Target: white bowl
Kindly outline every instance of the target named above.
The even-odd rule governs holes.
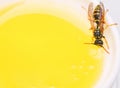
[[[1,17],[0,18],[0,24],[2,24],[7,20],[12,17],[23,14],[28,13],[44,13],[54,15],[64,19],[67,20],[73,24],[78,27],[83,24],[83,25],[86,24],[89,30],[90,25],[87,17],[87,12],[86,12],[80,7],[83,6],[87,8],[88,8],[88,4],[92,1],[88,0],[24,0],[22,4],[17,6],[6,13]],[[109,28],[111,29],[106,29],[105,32],[104,32],[109,44],[110,48],[110,55],[106,55],[106,58],[104,60],[104,66],[103,71],[100,78],[96,84],[95,84],[94,88],[110,88],[114,81],[117,76],[119,70],[120,58],[119,60],[120,54],[119,55],[120,49],[120,35],[117,28],[114,26],[112,27]],[[5,2],[0,3],[1,7],[3,8],[12,4],[20,2],[22,0],[2,0]],[[109,23],[113,23],[110,17],[108,16],[107,15],[108,21]],[[98,3],[94,1],[93,1],[91,2]],[[81,24],[81,20],[83,21]],[[26,10],[25,12],[23,11]],[[85,29],[84,31],[86,31]]]

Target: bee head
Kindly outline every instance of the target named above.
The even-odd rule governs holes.
[[[103,41],[99,39],[96,39],[94,43],[94,44],[99,46],[103,46]]]

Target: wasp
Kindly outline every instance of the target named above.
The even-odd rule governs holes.
[[[108,54],[109,52],[108,53],[107,49],[105,49],[103,45],[104,45],[103,38],[106,43],[108,49],[109,49],[109,46],[107,41],[103,33],[105,32],[103,31],[108,28],[107,27],[114,25],[118,25],[115,23],[116,24],[112,24],[108,25],[105,21],[105,16],[108,11],[109,10],[105,10],[104,5],[101,1],[93,10],[93,3],[91,2],[88,7],[88,19],[90,22],[91,26],[90,30],[94,31],[93,32],[94,43],[85,43],[88,44],[94,44],[94,45],[102,47]],[[105,27],[104,25],[106,24],[106,28]]]

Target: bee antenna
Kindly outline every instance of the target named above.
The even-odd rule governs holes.
[[[110,54],[108,50],[107,52],[107,48],[106,50],[104,46],[101,46],[105,51],[106,52],[109,54]],[[94,46],[94,43],[83,43],[86,44],[93,44]]]
[[[86,44],[93,44],[94,46],[94,43],[83,43]]]
[[[109,55],[110,53],[103,47],[105,46],[101,46]]]

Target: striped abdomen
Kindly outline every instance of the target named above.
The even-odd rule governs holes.
[[[94,20],[97,24],[98,25],[99,25],[101,18],[101,6],[99,5],[97,5],[93,13],[93,16]]]

